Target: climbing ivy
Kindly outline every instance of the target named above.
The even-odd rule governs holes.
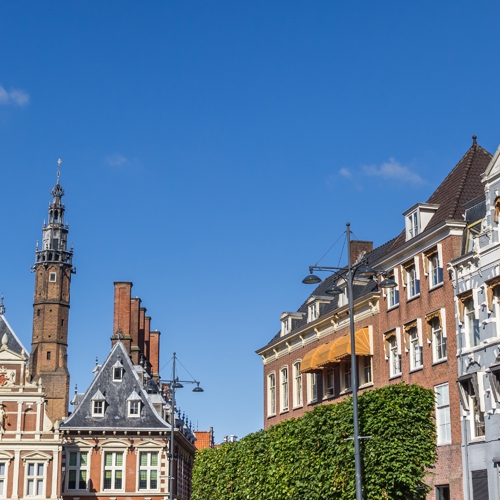
[[[354,446],[353,442],[352,397],[336,404],[322,405],[296,419],[292,418],[271,427],[251,434],[235,443],[226,443],[215,449],[204,449],[197,452],[194,464],[192,500],[351,500],[355,498]],[[361,441],[364,495],[366,499],[424,499],[428,489],[423,481],[436,459],[436,439],[434,418],[434,393],[417,385],[408,385],[403,383],[365,392],[358,397],[360,421],[360,436],[371,436]]]

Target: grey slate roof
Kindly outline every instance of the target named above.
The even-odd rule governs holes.
[[[0,342],[6,332],[7,336],[7,348],[11,351],[19,355],[23,355],[23,350],[26,357],[27,355],[27,351],[8,323],[4,315],[0,313]]]
[[[141,381],[122,343],[117,341],[88,389],[78,403],[71,416],[61,424],[61,429],[111,429],[124,430],[128,429],[143,430],[170,430],[170,425],[158,415],[144,389]],[[140,417],[129,417],[127,399],[135,392],[142,401]],[[100,417],[92,416],[92,400],[99,392],[103,395],[105,402],[104,416]],[[112,368],[119,360],[122,364],[124,369],[122,381],[113,381]]]

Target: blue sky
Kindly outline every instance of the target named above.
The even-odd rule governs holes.
[[[70,384],[82,390],[89,385],[96,355],[102,361],[108,352],[112,333],[113,281],[130,280],[152,318],[152,327],[161,331],[162,365],[167,363],[173,352],[206,390],[204,394],[178,393],[179,403],[199,429],[214,427],[217,442],[230,433],[241,437],[263,426],[261,359],[253,352],[267,343],[278,330],[280,313],[297,309],[310,291],[300,282],[307,270],[338,238],[350,220],[355,237],[380,245],[403,229],[402,211],[426,199],[472,144],[471,135],[492,154],[500,142],[498,70],[500,5],[490,2],[312,1],[190,1],[24,2],[5,0],[0,6],[0,165],[2,193],[2,229],[0,290],[5,294],[6,317],[28,348],[31,338],[33,279],[30,270],[56,174],[56,159],[63,158],[61,177],[77,274],[73,277],[69,341]],[[342,259],[339,243],[322,262],[336,266]],[[169,364],[160,372],[167,378]]]

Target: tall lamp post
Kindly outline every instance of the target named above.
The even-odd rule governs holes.
[[[355,347],[355,329],[353,295],[353,282],[356,275],[361,277],[372,278],[379,273],[374,269],[364,263],[353,265],[351,262],[351,236],[350,223],[346,223],[347,251],[348,255],[347,278],[346,283],[348,294],[350,329],[351,359],[351,380],[353,399],[353,415],[355,463],[356,500],[362,500],[362,468],[361,464],[359,428],[358,407],[358,384],[357,361]],[[310,274],[302,282],[306,284],[320,284],[323,280],[313,274],[313,271],[343,272],[345,276],[345,268],[327,266],[309,266]],[[339,295],[343,293],[342,288],[334,284],[326,289],[324,293],[331,296]],[[397,286],[396,281],[386,278],[378,285],[383,288],[393,288]]]
[[[196,386],[193,390],[193,392],[200,393],[205,391],[200,386],[200,382],[196,380],[179,380],[176,371],[176,354],[174,351],[172,361],[172,376],[171,380],[161,380],[161,384],[168,384],[170,388],[171,400],[171,417],[170,421],[171,429],[170,433],[169,456],[170,461],[169,474],[169,500],[174,500],[173,494],[174,472],[175,428],[175,393],[176,389],[183,388],[185,383],[196,384]]]

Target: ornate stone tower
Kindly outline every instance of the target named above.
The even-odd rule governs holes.
[[[34,309],[32,341],[32,350],[30,358],[30,377],[32,382],[41,382],[47,397],[47,413],[52,422],[67,417],[69,393],[69,372],[67,366],[68,322],[70,303],[70,290],[71,274],[75,272],[72,262],[73,249],[67,250],[68,223],[64,221],[65,206],[61,201],[64,191],[60,184],[60,168],[61,160],[58,160],[57,182],[51,192],[53,199],[48,208],[48,223],[43,225],[42,249],[36,248],[36,259],[32,269],[35,274]]]

